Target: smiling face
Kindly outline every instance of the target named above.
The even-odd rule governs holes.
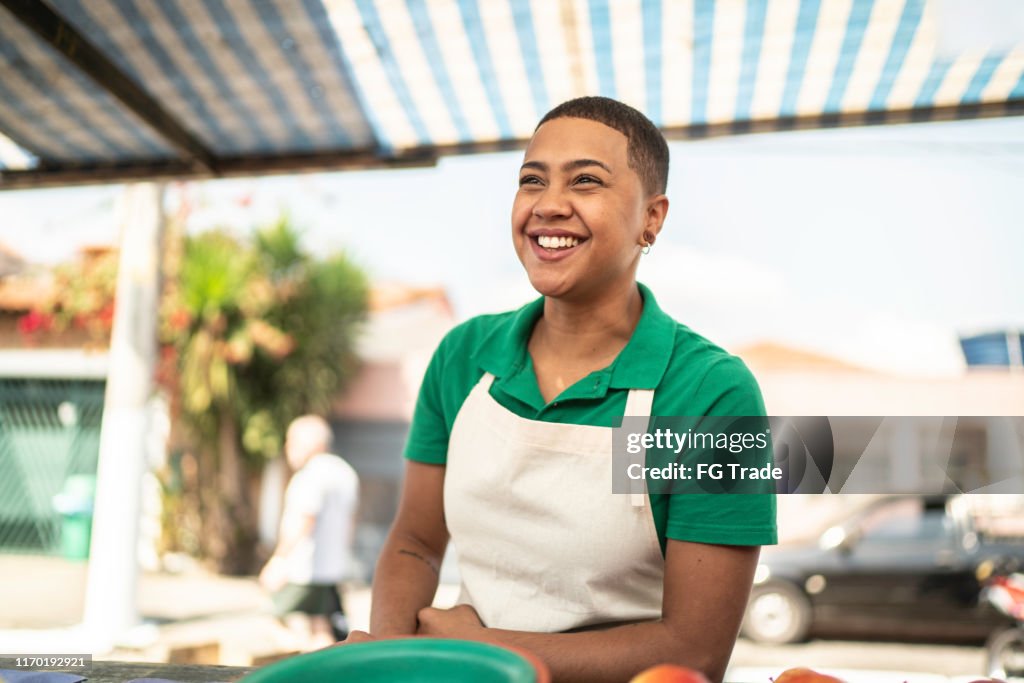
[[[604,293],[633,282],[645,230],[657,235],[664,217],[668,202],[663,195],[648,196],[640,178],[628,163],[628,142],[626,136],[611,127],[587,119],[563,117],[547,121],[535,133],[526,151],[519,177],[519,188],[512,209],[512,229],[515,248],[534,288],[545,296],[575,301],[595,300]]]

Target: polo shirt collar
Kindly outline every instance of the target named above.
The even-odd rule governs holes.
[[[637,284],[645,302],[641,316],[630,340],[620,353],[611,367],[610,388],[621,389],[655,389],[660,383],[667,369],[675,344],[676,322],[659,307],[652,292],[642,283]]]
[[[659,384],[668,366],[674,346],[676,322],[661,310],[650,290],[641,283],[637,283],[644,302],[641,316],[630,340],[610,367],[602,372],[611,374],[606,387],[620,389],[655,389]],[[493,329],[484,339],[475,355],[476,360],[482,369],[499,378],[506,378],[517,373],[527,364],[527,344],[534,325],[543,312],[544,297],[540,297],[524,306]]]
[[[513,315],[494,327],[485,337],[475,355],[477,361],[482,369],[498,378],[505,378],[515,373],[525,365],[529,337],[536,322],[543,312],[544,297],[540,297],[517,310]]]

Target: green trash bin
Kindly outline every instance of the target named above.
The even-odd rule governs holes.
[[[73,560],[87,560],[89,556],[96,483],[96,478],[92,475],[72,475],[66,479],[61,492],[54,496],[53,503],[55,509],[61,518],[60,548],[63,557]]]

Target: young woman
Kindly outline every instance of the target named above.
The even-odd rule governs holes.
[[[775,543],[775,503],[772,495],[624,495],[611,493],[611,425],[622,415],[764,415],[758,386],[742,362],[661,312],[651,291],[634,280],[640,257],[655,242],[667,214],[668,147],[658,129],[638,111],[608,98],[586,97],[559,105],[541,120],[525,153],[511,215],[513,244],[539,299],[514,312],[476,317],[451,331],[436,351],[423,382],[406,451],[406,477],[398,515],[379,560],[374,583],[370,634],[356,632],[348,642],[393,635],[421,634],[490,641],[528,648],[547,662],[557,682],[623,681],[653,663],[675,662],[700,670],[720,681],[734,645],[762,544]],[[448,610],[430,608],[448,539],[455,544],[463,586],[458,606]]]

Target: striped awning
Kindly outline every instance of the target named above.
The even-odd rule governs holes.
[[[515,147],[528,137],[540,115],[559,102],[588,93],[620,98],[642,110],[671,136],[688,137],[766,130],[1024,113],[1024,30],[1010,36],[951,40],[958,16],[947,11],[962,0],[238,0],[0,0],[0,187],[168,176],[212,175],[432,162],[439,154]]]

